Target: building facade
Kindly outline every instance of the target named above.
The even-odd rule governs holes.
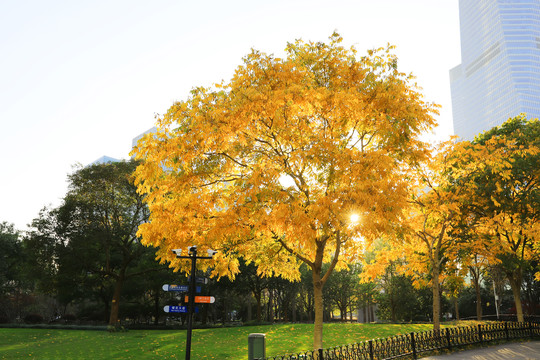
[[[450,74],[454,130],[455,134],[464,140],[471,140],[477,135],[521,113],[526,113],[528,118],[540,118],[540,0],[459,0],[461,47],[461,64],[450,70]]]

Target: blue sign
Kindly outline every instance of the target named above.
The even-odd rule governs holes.
[[[187,313],[188,311],[188,307],[186,306],[166,306],[165,305],[164,310],[166,313]],[[195,313],[198,313],[198,307],[195,307],[194,310]]]
[[[162,288],[164,291],[181,292],[188,292],[189,290],[189,286],[185,285],[169,285],[165,284]],[[196,292],[199,293],[201,292],[201,287],[199,286],[196,287]]]

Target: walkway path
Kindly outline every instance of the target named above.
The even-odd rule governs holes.
[[[426,357],[420,360],[505,360],[509,359],[518,360],[540,360],[540,341],[530,341],[532,342],[514,343],[509,343],[501,345],[491,346],[479,349],[459,351],[451,354]]]

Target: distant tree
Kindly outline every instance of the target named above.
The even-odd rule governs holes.
[[[374,322],[376,309],[375,307],[377,303],[377,298],[379,291],[375,282],[368,282],[359,284],[358,292],[358,296],[356,304],[356,308],[363,312],[365,322]]]
[[[376,280],[377,288],[380,290],[376,297],[378,306],[378,316],[382,319],[394,322],[403,321],[411,321],[415,320],[417,304],[416,290],[413,286],[413,281],[408,277],[397,271],[396,266],[396,261],[391,261],[387,266],[384,273]]]
[[[348,269],[337,271],[328,281],[324,293],[328,303],[333,307],[337,307],[340,312],[340,316],[342,320],[347,320],[347,314],[351,309],[355,309],[360,302],[360,284],[359,275],[361,270],[359,264],[351,264]]]
[[[137,234],[138,226],[148,221],[148,210],[133,184],[132,174],[137,164],[134,160],[114,163],[98,164],[79,168],[69,176],[69,188],[61,206],[56,211],[56,236],[63,240],[63,246],[59,253],[58,266],[59,276],[69,284],[75,280],[80,284],[93,287],[93,292],[106,301],[110,301],[109,325],[117,325],[123,285],[127,279],[161,269],[157,262],[153,262],[153,250],[142,245]]]
[[[262,322],[263,306],[263,299],[264,291],[268,288],[269,278],[261,275],[257,273],[257,268],[254,263],[246,264],[245,261],[240,261],[240,271],[234,281],[233,286],[240,291],[252,295],[256,302],[256,318],[258,322]]]
[[[400,230],[396,236],[388,236],[385,240],[389,243],[378,251],[374,261],[368,268],[366,276],[373,278],[382,276],[387,268],[393,261],[398,271],[410,277],[417,288],[421,288],[430,285],[432,292],[432,315],[434,331],[440,330],[442,284],[449,273],[453,274],[456,268],[460,249],[457,245],[456,239],[452,234],[460,216],[460,207],[464,191],[460,188],[456,188],[448,173],[452,171],[455,165],[454,154],[461,151],[463,145],[446,142],[438,145],[433,151],[432,158],[424,162],[419,162],[415,168],[415,176],[410,178],[410,206],[404,211]]]
[[[0,317],[6,321],[13,320],[13,316],[20,315],[17,301],[21,284],[24,278],[23,273],[25,259],[20,238],[19,232],[15,229],[14,225],[6,222],[1,222],[0,225]]]
[[[312,277],[311,272],[307,266],[305,265],[300,267],[301,276],[299,284],[299,301],[301,308],[301,316],[305,321],[312,322],[314,318],[314,309],[313,286]]]
[[[122,294],[123,304],[129,303],[131,310],[127,317],[133,319],[137,319],[147,321],[151,318],[155,319],[153,324],[158,325],[160,319],[167,315],[163,310],[163,307],[172,294],[166,293],[163,289],[163,284],[177,284],[186,277],[179,274],[175,273],[164,264],[158,266],[153,249],[149,248],[140,255],[130,266],[129,274],[135,274],[127,277]],[[124,317],[125,312],[120,308],[119,316]]]
[[[456,269],[456,272],[453,274],[449,274],[444,283],[442,289],[449,299],[453,308],[453,314],[455,320],[460,320],[459,303],[459,297],[464,288],[465,284],[465,277],[464,273]]]
[[[535,262],[531,262],[530,266],[524,269],[523,280],[523,294],[522,296],[524,300],[523,310],[525,315],[540,315],[540,282],[536,279],[535,274],[539,269],[538,262],[534,261]]]
[[[477,308],[478,304],[478,298],[477,291],[474,286],[466,286],[461,293],[458,302],[460,316],[464,318],[476,318],[478,310]],[[494,307],[490,304],[494,304],[493,293],[482,284],[480,284],[479,293],[480,291],[480,305],[482,308],[482,315],[490,315],[495,314]],[[487,308],[489,303],[491,308]]]
[[[481,284],[484,277],[485,272],[488,265],[486,258],[478,254],[473,254],[469,262],[469,271],[472,283],[474,287],[476,294],[476,312],[477,320],[482,320],[483,311],[482,310]]]
[[[19,232],[15,230],[14,225],[3,221],[0,225],[0,291],[3,293],[10,291],[20,274],[20,265],[22,261],[22,252]]]
[[[25,269],[30,275],[36,291],[45,294],[56,296],[58,288],[58,262],[59,250],[64,244],[64,239],[57,238],[56,229],[55,209],[43,208],[39,213],[38,217],[34,219],[30,225],[30,229],[24,236],[22,241],[26,258],[26,264]],[[68,303],[73,299],[60,299],[63,304]]]
[[[293,310],[296,311],[293,307],[296,303],[295,302],[299,285],[297,281],[292,282],[292,281],[279,277],[273,277],[269,279],[268,286],[268,291],[272,292],[275,317],[282,321],[288,322],[291,321],[293,314]]]
[[[539,259],[540,251],[540,176],[540,123],[538,119],[528,121],[523,114],[507,121],[503,124],[477,136],[471,143],[459,167],[461,174],[454,179],[463,188],[467,189],[466,201],[468,218],[473,219],[476,224],[475,231],[478,235],[474,240],[476,251],[491,260],[490,264],[500,263],[512,288],[518,320],[524,321],[521,299],[521,291],[524,270],[529,266],[530,261]]]

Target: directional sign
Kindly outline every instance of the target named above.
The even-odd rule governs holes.
[[[206,278],[196,277],[195,279],[197,283],[206,284],[208,284],[208,278]],[[189,276],[188,279],[189,282],[191,280],[191,276]]]
[[[185,306],[165,306],[164,309],[165,312],[170,313],[186,313],[188,312],[188,308]]]
[[[187,292],[189,291],[189,287],[186,285],[170,285],[166,284],[161,288],[165,291],[176,292]],[[201,292],[201,287],[199,286],[196,287],[196,292],[199,293]]]
[[[215,298],[211,296],[195,296],[195,303],[213,303],[215,302]],[[189,299],[187,295],[185,298],[185,302],[189,302]]]
[[[165,305],[164,310],[166,313],[187,313],[188,311],[188,307],[186,306],[166,306]],[[195,313],[198,313],[198,309],[196,306],[194,309]]]

